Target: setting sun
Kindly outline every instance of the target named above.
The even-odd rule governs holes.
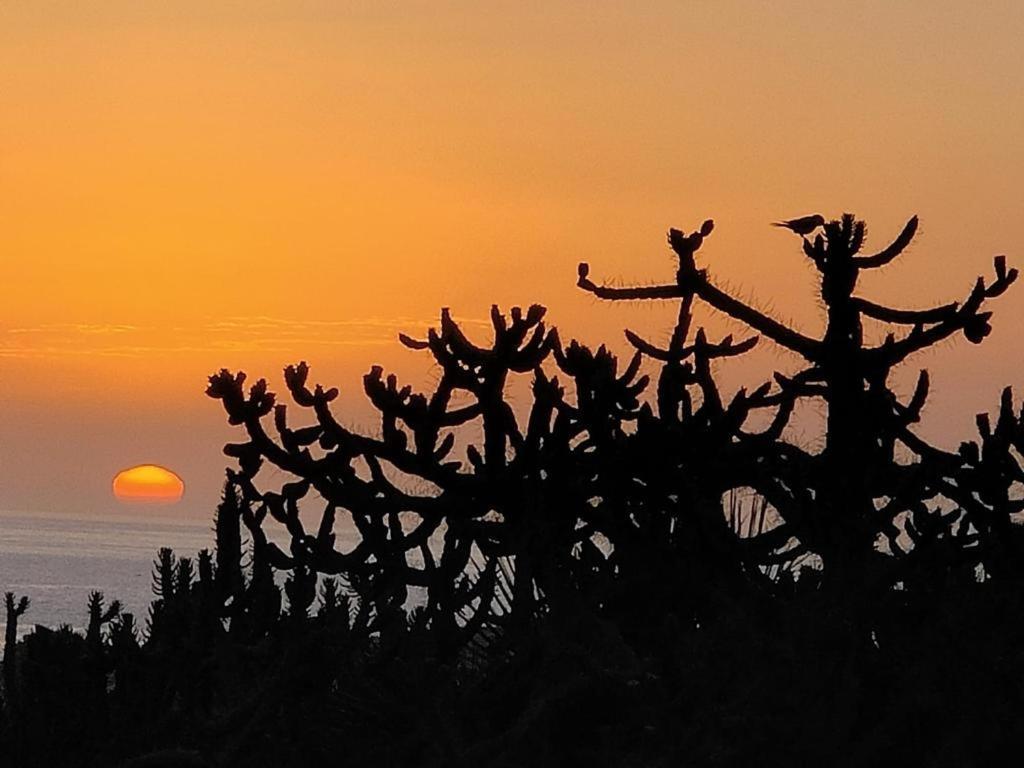
[[[150,464],[143,464],[123,470],[114,477],[112,484],[113,493],[119,501],[130,503],[141,502],[154,503],[175,503],[182,498],[184,491],[184,483],[177,474],[161,466]]]
[[[0,0],[0,754],[10,768],[139,766],[444,765],[982,765],[1024,751],[1024,22],[1024,0],[813,2],[809,0],[574,1],[362,0]]]

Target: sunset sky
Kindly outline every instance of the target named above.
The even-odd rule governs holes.
[[[306,358],[316,380],[341,387],[343,422],[373,428],[361,395],[361,375],[376,362],[425,387],[432,378],[426,359],[394,343],[400,329],[420,336],[443,305],[468,322],[484,320],[491,305],[543,303],[563,334],[624,349],[621,330],[628,326],[663,339],[673,321],[671,305],[607,306],[575,289],[576,264],[589,260],[594,278],[639,283],[670,280],[675,269],[663,235],[670,225],[691,229],[710,216],[718,226],[701,253],[714,278],[810,333],[822,324],[811,271],[795,237],[767,225],[782,217],[850,210],[869,221],[869,244],[885,245],[913,213],[921,216],[920,236],[902,262],[864,282],[863,293],[916,308],[962,297],[998,252],[1024,267],[1024,6],[1020,3],[861,2],[844,11],[822,2],[581,3],[50,2],[0,4],[0,266],[0,510],[102,512],[112,507],[111,480],[120,469],[149,462],[171,468],[187,484],[180,514],[210,514],[228,461],[219,450],[235,434],[204,390],[207,375],[224,366],[267,377],[280,390],[282,366]],[[979,348],[960,340],[911,363],[932,370],[934,386],[924,430],[949,445],[970,436],[975,411],[993,408],[1004,383],[1024,391],[1024,285],[997,302],[994,334]],[[792,360],[767,348],[724,371],[727,381],[758,381]],[[708,316],[714,332],[736,329]]]

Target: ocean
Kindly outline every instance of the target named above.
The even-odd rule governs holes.
[[[201,548],[213,549],[212,521],[193,518],[175,518],[163,511],[168,508],[152,507],[129,517],[125,514],[95,515],[51,514],[0,511],[0,593],[12,591],[18,596],[27,595],[31,602],[28,612],[19,620],[19,634],[24,634],[37,624],[52,627],[67,623],[80,630],[87,624],[87,601],[90,591],[101,590],[108,604],[115,599],[120,600],[124,610],[133,613],[139,626],[144,627],[152,598],[152,565],[160,546],[172,547],[177,555],[194,557]],[[268,531],[272,540],[281,540],[276,531]],[[0,607],[0,628],[6,618]]]

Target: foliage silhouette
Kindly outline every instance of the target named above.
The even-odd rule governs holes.
[[[224,450],[235,461],[214,518],[215,550],[190,558],[160,549],[153,570],[154,603],[142,638],[132,616],[92,595],[86,634],[39,628],[16,644],[17,605],[9,593],[1,748],[21,765],[187,765],[415,764],[424,766],[862,764],[982,765],[1016,747],[1015,723],[1024,712],[1022,590],[1024,413],[1005,389],[995,417],[978,416],[978,435],[951,453],[915,433],[930,387],[926,371],[906,402],[892,390],[891,373],[913,355],[959,334],[979,344],[990,332],[989,302],[1009,289],[1018,274],[997,256],[992,280],[979,279],[963,301],[921,310],[887,307],[858,293],[858,276],[898,259],[915,238],[916,216],[884,250],[864,256],[865,224],[848,213],[831,222],[818,215],[786,221],[819,274],[826,324],[820,336],[805,335],[720,289],[697,261],[715,225],[668,233],[678,264],[674,282],[634,288],[599,286],[581,263],[577,285],[604,300],[675,300],[677,321],[664,347],[626,331],[634,353],[623,365],[608,349],[562,342],[539,306],[491,312],[492,340],[472,341],[446,309],[423,340],[401,334],[404,346],[429,354],[440,373],[431,392],[418,392],[374,366],[362,384],[381,421],[374,435],[349,430],[331,409],[338,390],[312,384],[306,362],[284,369],[291,410],[260,380],[246,389],[246,374],[224,370],[211,377],[208,391],[245,436]],[[750,351],[762,336],[800,359],[801,371],[726,396],[716,377],[717,366]],[[814,401],[827,412],[821,451],[812,452],[789,438],[795,412]],[[694,320],[701,303],[752,329],[749,338],[714,338]],[[529,399],[514,409],[509,390],[528,377]],[[885,329],[882,344],[867,343],[865,329]],[[279,525],[289,540],[282,548],[267,533]]]
[[[19,618],[29,609],[30,601],[26,595],[17,600],[13,592],[6,592],[4,600],[5,610],[5,632],[3,666],[4,697],[8,708],[14,704],[17,693],[17,652],[16,647]]]

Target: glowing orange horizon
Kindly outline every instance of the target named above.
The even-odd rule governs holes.
[[[2,161],[0,165],[0,375],[6,409],[0,436],[0,509],[107,508],[112,470],[155,456],[187,477],[195,514],[207,515],[224,485],[222,444],[237,438],[217,404],[203,395],[208,375],[226,366],[283,391],[282,366],[308,359],[313,381],[342,389],[337,415],[358,426],[380,419],[362,396],[361,376],[378,364],[418,390],[434,381],[431,360],[396,343],[399,331],[422,339],[444,305],[482,343],[490,337],[489,308],[545,304],[562,337],[632,357],[623,328],[663,343],[679,309],[672,302],[602,303],[577,288],[577,263],[588,260],[600,277],[630,285],[672,281],[676,266],[664,234],[714,218],[717,229],[698,260],[710,277],[802,333],[819,334],[824,324],[815,268],[794,236],[769,223],[815,212],[831,218],[849,210],[868,222],[867,249],[887,245],[913,213],[923,229],[905,258],[860,283],[865,298],[910,309],[961,299],[997,253],[1024,267],[1024,224],[1019,201],[1024,175],[1024,98],[1024,67],[1019,66],[1020,3],[993,3],[984,14],[969,4],[874,3],[855,14],[838,4],[774,3],[662,3],[642,14],[627,3],[454,4],[306,3],[176,3],[5,3],[0,33]],[[936,382],[923,419],[924,436],[952,449],[975,431],[972,414],[991,410],[1006,383],[1020,391],[1024,286],[1016,286],[996,305],[992,335],[980,347],[954,341],[906,366],[907,396],[923,366]],[[750,354],[721,365],[724,391],[756,388],[776,371],[793,374],[800,363],[764,339]],[[701,305],[695,323],[715,339],[744,330]],[[40,454],[39,435],[61,435]]]
[[[119,501],[129,503],[174,503],[180,500],[184,493],[184,482],[176,473],[162,466],[151,464],[142,464],[122,470],[113,478],[112,489],[115,496]]]

